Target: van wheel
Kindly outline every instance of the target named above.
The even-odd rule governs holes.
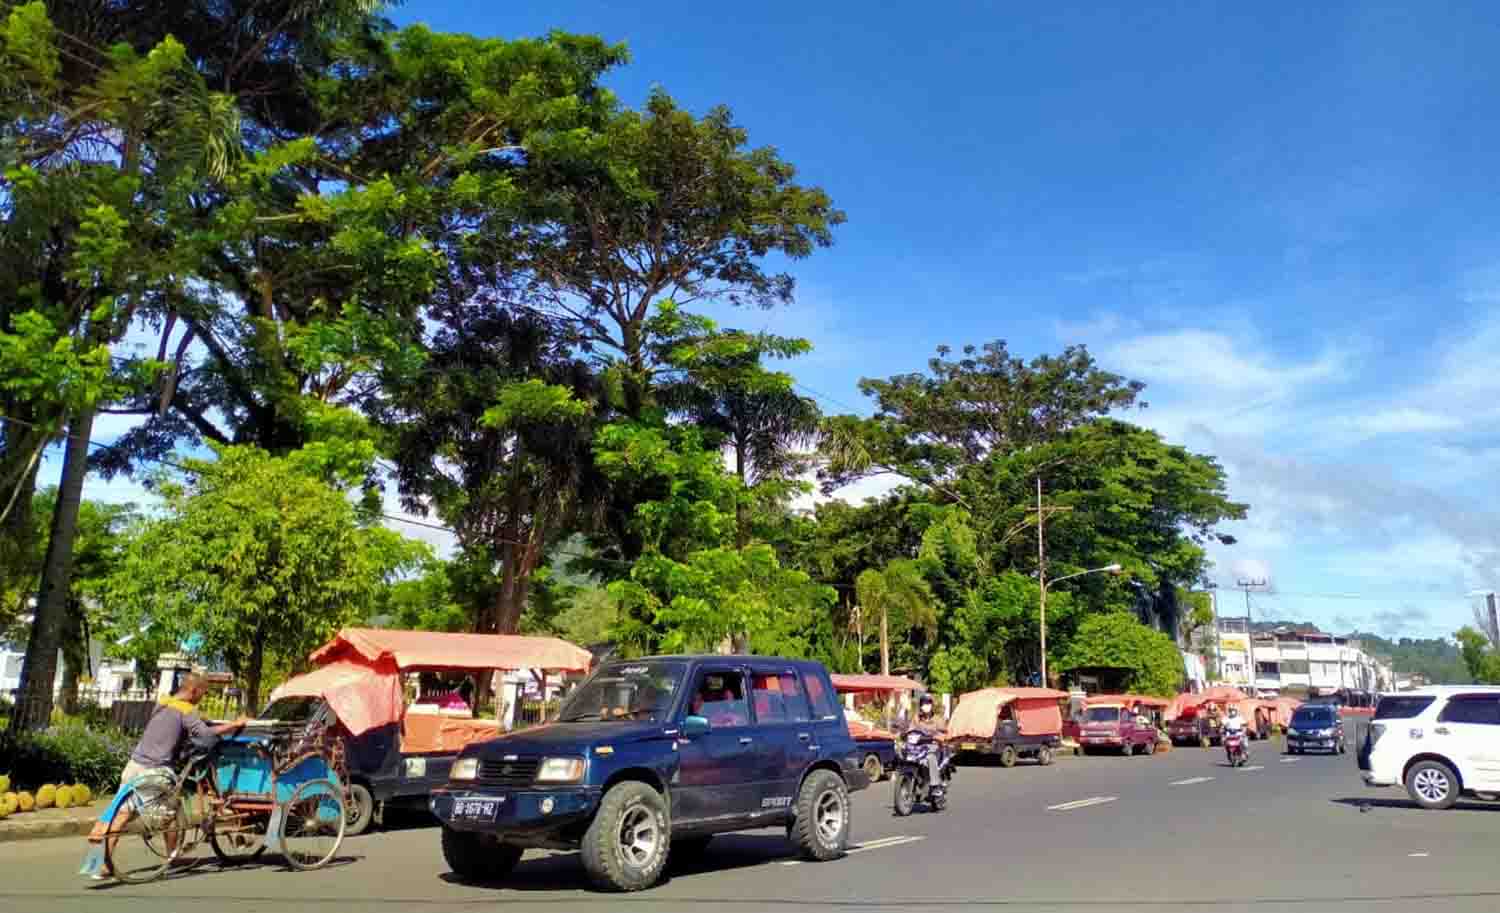
[[[1457,776],[1451,767],[1440,761],[1427,760],[1419,762],[1411,767],[1406,776],[1405,782],[1410,798],[1423,808],[1437,810],[1451,808],[1457,801],[1460,789]]]
[[[1157,746],[1155,739],[1153,739],[1149,742],[1145,743],[1141,746],[1145,755],[1152,755],[1155,753]]]
[[[369,829],[373,819],[375,802],[368,788],[363,784],[355,782],[349,786],[346,808],[346,821],[345,836],[360,835]]]
[[[478,881],[493,881],[502,878],[510,873],[524,854],[521,848],[502,844],[491,835],[458,831],[443,827],[441,837],[441,847],[444,858],[452,871],[465,880]]]
[[[850,804],[847,786],[842,778],[827,770],[815,770],[806,777],[797,798],[797,809],[793,832],[793,840],[806,858],[818,861],[827,861],[843,855],[847,845],[850,827]]]
[[[667,861],[670,842],[665,800],[651,785],[635,781],[624,781],[611,788],[602,799],[598,812],[583,837],[580,854],[585,869],[591,880],[600,888],[624,892],[639,891],[650,887],[658,881]]]
[[[1054,753],[1052,748],[1048,746],[1044,746],[1038,751],[1037,760],[1040,766],[1049,766],[1054,763]]]
[[[1014,745],[1006,745],[1001,751],[999,755],[999,762],[1002,767],[1007,768],[1011,768],[1015,765],[1017,758],[1017,753]]]

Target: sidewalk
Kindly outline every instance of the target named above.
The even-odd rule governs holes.
[[[54,808],[26,813],[17,813],[0,821],[0,844],[15,841],[63,837],[79,837],[87,835],[98,816],[106,807],[108,799],[96,801],[87,806],[60,809]]]

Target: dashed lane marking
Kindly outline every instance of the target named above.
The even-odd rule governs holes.
[[[1239,768],[1239,770],[1243,772],[1259,771],[1264,769],[1264,766],[1255,765]]]
[[[1430,854],[1426,852],[1415,852],[1408,854],[1408,858],[1427,858]]]
[[[1298,759],[1289,757],[1285,757],[1280,759],[1280,763],[1285,764],[1290,764],[1297,763]]]
[[[1046,807],[1049,811],[1070,811],[1109,803],[1117,801],[1118,797],[1112,796],[1097,796]]]
[[[917,842],[924,840],[926,836],[901,835],[876,839],[853,845],[846,851],[846,855],[854,855],[868,851],[895,847]],[[780,863],[785,866],[803,865],[803,860],[790,860]]]
[[[1215,777],[1207,776],[1200,776],[1172,782],[1168,785],[1179,786],[1193,785],[1212,781]]]

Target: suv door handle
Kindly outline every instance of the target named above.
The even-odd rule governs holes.
[[[1436,734],[1445,735],[1449,734],[1448,728],[1442,726],[1434,727],[1434,733]]]
[[[752,743],[752,738],[748,736],[744,736],[739,738],[739,744],[744,745],[748,745]]]

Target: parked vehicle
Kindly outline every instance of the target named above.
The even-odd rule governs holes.
[[[1168,724],[1168,735],[1175,746],[1196,746],[1208,748],[1220,739],[1220,726],[1216,718],[1211,717],[1196,706],[1190,706],[1183,709],[1177,717]]]
[[[1246,744],[1249,731],[1241,730],[1227,733],[1223,737],[1223,742],[1225,749],[1227,761],[1231,767],[1241,767],[1245,765],[1248,759]]]
[[[1019,687],[984,689],[963,695],[949,722],[947,738],[961,751],[995,756],[1003,767],[1012,767],[1019,758],[1033,758],[1042,766],[1052,764],[1061,741],[1062,717],[1059,702],[1069,699],[1069,693],[1046,688]]]
[[[272,693],[270,702],[252,728],[274,734],[313,724],[332,726],[343,736],[348,778],[347,835],[359,834],[380,821],[388,803],[425,807],[430,790],[448,781],[450,767],[460,751],[470,743],[494,738],[500,731],[500,721],[444,714],[435,707],[424,713],[419,705],[406,706],[401,680],[402,673],[417,671],[483,672],[499,669],[534,669],[546,672],[584,672],[593,660],[588,651],[556,638],[364,629],[345,629],[310,657],[320,668],[287,681]]]
[[[1500,793],[1500,686],[1435,686],[1381,696],[1358,752],[1357,761],[1365,784],[1375,787],[1404,785],[1411,799],[1425,809],[1448,809],[1462,796],[1474,794],[1487,798]]]
[[[926,803],[934,812],[940,812],[946,807],[948,785],[953,776],[955,755],[944,748],[944,743],[930,734],[914,729],[892,741],[897,756],[893,773],[894,809],[897,816],[910,815],[917,803]],[[938,782],[932,782],[927,760],[933,753],[938,756]]]
[[[1335,706],[1323,704],[1305,704],[1295,711],[1286,732],[1285,750],[1289,755],[1318,750],[1339,754],[1346,753],[1346,742],[1344,726],[1339,709]]]
[[[598,886],[628,892],[655,885],[671,855],[701,854],[715,834],[780,825],[809,860],[829,860],[844,854],[850,833],[850,794],[870,783],[826,669],[816,662],[750,656],[666,656],[606,664],[572,692],[556,723],[467,746],[453,764],[448,785],[433,792],[430,805],[441,824],[441,847],[448,865],[462,878],[493,880],[509,874],[527,848],[578,850],[586,873]]]
[[[849,729],[862,754],[862,763],[872,782],[882,780],[897,763],[895,726],[888,720],[877,723],[869,723],[849,718]],[[830,677],[838,694],[872,694],[891,697],[921,690],[921,683],[903,676],[852,674],[835,674]]]
[[[1128,694],[1102,694],[1088,696],[1078,717],[1076,740],[1085,754],[1101,750],[1117,750],[1127,756],[1138,753],[1150,754],[1155,752],[1160,735],[1157,723],[1160,714],[1166,710],[1170,702],[1153,696]]]

